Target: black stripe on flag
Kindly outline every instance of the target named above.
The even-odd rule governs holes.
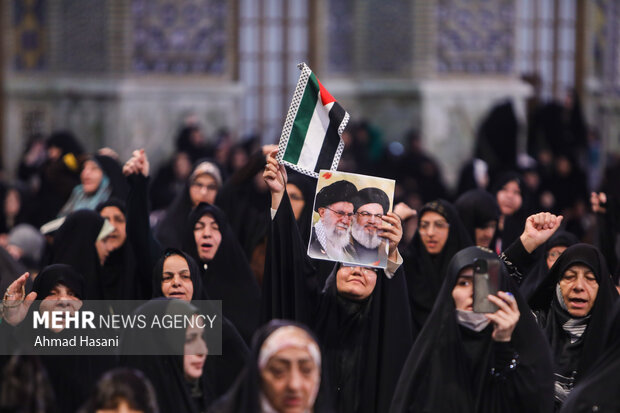
[[[338,133],[338,129],[345,116],[346,112],[340,104],[335,101],[329,113],[330,122],[326,133],[314,171],[318,173],[322,169],[331,169],[334,158],[340,141],[340,137]]]

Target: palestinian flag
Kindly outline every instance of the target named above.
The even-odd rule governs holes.
[[[349,115],[323,86],[305,63],[300,63],[298,66],[301,72],[283,129],[278,148],[277,160],[304,174],[317,178],[319,170],[336,170],[344,147],[341,135],[349,120]]]

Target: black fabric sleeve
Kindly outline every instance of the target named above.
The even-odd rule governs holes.
[[[516,351],[513,343],[493,342],[493,358],[489,375],[488,386],[484,389],[483,402],[486,406],[478,411],[497,411],[513,413],[526,411],[539,412],[550,411],[552,397],[553,393],[551,375],[550,373],[547,381],[541,381],[539,366],[532,364],[532,360],[525,359]]]
[[[535,262],[533,255],[526,251],[519,237],[508,247],[508,248],[501,253],[499,257],[505,264],[512,279],[519,285],[520,285],[524,278],[524,275],[530,271]]]
[[[497,377],[504,377],[514,371],[518,364],[518,354],[511,342],[498,342],[494,341],[493,345],[494,351],[494,360],[491,374]]]
[[[283,199],[271,224],[268,238],[261,308],[261,324],[275,318],[289,319],[312,325],[313,314],[318,305],[318,300],[320,289],[316,270],[307,254],[305,245],[301,238],[288,196],[285,190]]]
[[[148,196],[148,178],[140,174],[133,174],[128,177],[130,188],[126,204],[127,212],[127,222],[126,227],[127,235],[127,239],[134,251],[137,264],[138,286],[138,290],[142,296],[141,299],[148,299],[152,297],[152,272],[158,258],[162,251],[161,247],[153,235],[150,226],[149,219]]]

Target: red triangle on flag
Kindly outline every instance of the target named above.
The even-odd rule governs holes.
[[[323,106],[336,101],[334,97],[324,88],[322,84],[318,78],[316,78],[320,88],[320,95]]]

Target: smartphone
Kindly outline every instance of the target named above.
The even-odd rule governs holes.
[[[490,294],[497,295],[499,287],[499,281],[500,263],[499,259],[477,259],[474,263],[474,273],[473,286],[474,294],[473,311],[477,313],[493,313],[498,310],[498,306],[489,301],[487,297]]]

